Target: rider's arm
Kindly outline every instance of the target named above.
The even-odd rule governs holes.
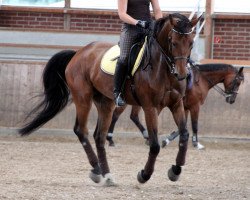
[[[121,20],[126,23],[130,24],[135,25],[137,24],[138,20],[135,19],[130,16],[125,12],[127,12],[127,8],[128,0],[118,0],[118,14]]]
[[[155,19],[158,19],[163,17],[162,12],[160,8],[158,0],[151,0],[151,2],[154,14]]]

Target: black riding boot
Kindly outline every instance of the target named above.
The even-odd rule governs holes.
[[[123,98],[123,94],[122,94],[125,81],[126,77],[127,69],[125,65],[123,64],[118,60],[115,71],[114,78],[114,89],[113,93],[114,93],[115,102],[116,106],[124,106],[126,103],[124,99]]]

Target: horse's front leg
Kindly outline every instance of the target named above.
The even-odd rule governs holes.
[[[179,140],[179,150],[176,159],[176,165],[172,165],[168,172],[169,179],[172,181],[177,181],[181,172],[181,166],[184,166],[185,162],[186,154],[188,146],[189,133],[186,127],[186,118],[183,103],[183,101],[179,101],[174,107],[170,109],[171,111],[176,124],[178,126],[178,130],[180,135]]]
[[[137,178],[140,183],[144,183],[149,180],[152,174],[153,174],[155,163],[157,156],[158,155],[160,150],[160,146],[158,140],[158,114],[156,108],[151,108],[153,107],[149,108],[143,108],[145,113],[145,118],[147,126],[149,137],[149,143],[150,149],[147,162],[143,170],[142,170],[138,173]]]

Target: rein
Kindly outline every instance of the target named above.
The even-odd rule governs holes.
[[[183,57],[182,56],[174,57],[174,61],[167,55],[161,46],[155,38],[154,39],[154,40],[158,46],[161,51],[163,55],[163,58],[166,60],[167,64],[168,67],[171,74],[174,75],[176,74],[175,61],[179,59],[184,59],[189,60],[189,58]],[[186,78],[188,75],[187,76],[179,78],[178,77],[178,81],[182,81],[182,80],[186,79]]]
[[[214,89],[220,94],[225,97],[225,98],[230,97],[234,94],[233,93],[229,93],[225,92],[222,88],[217,85],[214,85],[213,88]],[[212,84],[211,81],[210,84]],[[235,93],[237,93],[236,91]]]
[[[161,52],[163,55],[163,57],[166,61],[168,65],[167,65],[172,75],[173,73],[174,75],[175,69],[175,65],[173,64],[175,64],[171,58],[167,55],[161,46],[155,38],[153,38],[156,43],[161,51]]]

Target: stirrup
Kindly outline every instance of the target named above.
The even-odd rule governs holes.
[[[123,100],[122,96],[121,98],[121,93],[119,93],[119,94],[115,99],[115,104],[117,107],[121,107],[125,105],[126,104],[125,100]]]

